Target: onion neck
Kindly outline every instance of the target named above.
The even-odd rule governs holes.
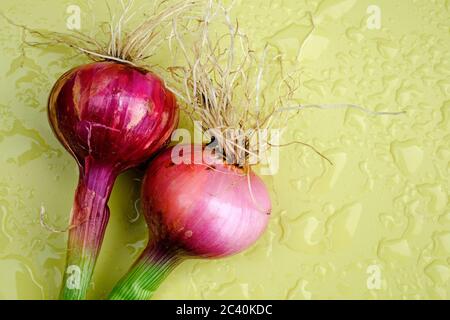
[[[110,300],[149,300],[163,281],[184,259],[179,250],[170,247],[159,241],[155,241],[150,243],[130,270],[119,282],[113,289],[109,297]]]
[[[70,300],[76,300],[85,299],[103,239],[109,218],[109,210],[107,204],[112,188],[114,182],[117,175],[111,166],[94,164],[92,161],[86,160],[84,168],[80,168],[80,176],[78,185],[76,191],[74,203],[72,211],[71,226],[69,233],[68,240],[66,267],[64,272],[63,285],[60,296],[61,299]]]

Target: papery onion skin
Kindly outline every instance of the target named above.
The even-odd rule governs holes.
[[[190,164],[175,164],[172,160],[172,148],[167,149],[156,157],[149,166],[142,187],[142,199],[144,214],[150,230],[151,238],[147,247],[128,274],[121,280],[110,295],[110,299],[146,300],[150,298],[161,282],[185,258],[221,258],[241,252],[248,248],[258,240],[266,229],[271,211],[271,200],[265,184],[250,168],[245,169],[219,161],[212,164],[211,154],[201,146],[188,148],[188,153],[183,156],[192,160]],[[198,163],[192,163],[195,159],[204,159]]]
[[[127,64],[105,61],[80,66],[67,72],[56,82],[49,97],[48,110],[49,121],[55,134],[63,145],[74,157],[79,165],[80,177],[75,197],[68,242],[67,270],[79,270],[78,274],[65,273],[61,295],[62,299],[85,299],[87,291],[105,231],[109,216],[107,204],[116,177],[123,171],[143,163],[165,144],[178,123],[178,110],[174,95],[166,89],[162,81],[149,71]]]

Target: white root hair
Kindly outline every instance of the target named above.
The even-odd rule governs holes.
[[[170,24],[170,20],[177,19],[186,20],[187,12],[194,9],[205,0],[156,0],[153,7],[140,24],[131,31],[127,27],[136,13],[146,9],[134,9],[135,4],[134,0],[117,0],[119,9],[113,10],[107,1],[106,5],[109,13],[109,20],[106,24],[106,30],[101,30],[107,40],[102,41],[92,35],[85,34],[76,30],[65,33],[31,29],[27,26],[15,23],[2,13],[0,15],[11,24],[24,30],[37,41],[24,41],[31,46],[39,46],[62,45],[75,49],[95,61],[109,60],[139,66],[143,65],[145,60],[153,55],[160,46],[167,38],[166,24]],[[92,2],[88,0],[88,7],[92,9]],[[97,23],[93,14],[93,24]],[[119,14],[113,12],[118,10]]]
[[[270,138],[262,143],[252,144],[262,130],[281,128],[280,132],[284,132],[290,119],[304,109],[355,109],[370,115],[398,115],[405,112],[378,112],[369,110],[355,104],[321,104],[299,105],[294,103],[294,95],[300,88],[300,70],[285,72],[283,56],[266,45],[259,56],[251,49],[247,36],[240,31],[238,22],[231,19],[230,14],[231,7],[226,7],[219,1],[209,0],[203,18],[191,33],[196,35],[189,49],[180,36],[180,32],[188,33],[178,25],[174,19],[170,41],[176,40],[185,66],[171,68],[173,83],[167,84],[183,103],[184,112],[193,120],[201,122],[203,131],[210,134],[210,138],[218,144],[223,152],[224,159],[234,161],[244,168],[262,161],[269,148],[300,144],[310,148],[320,156],[332,164],[330,160],[310,144],[299,141],[295,141],[282,145],[276,145],[270,142]],[[314,19],[310,16],[312,28],[303,43],[304,44],[315,29]],[[217,30],[225,29],[219,36],[212,34],[212,29]]]

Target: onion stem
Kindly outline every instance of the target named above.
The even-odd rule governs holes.
[[[109,211],[107,204],[116,175],[113,169],[107,166],[101,166],[93,164],[87,159],[84,168],[80,168],[80,177],[75,197],[69,234],[66,266],[60,298],[67,300],[76,300],[85,299],[90,283],[95,265],[104,236],[109,217]]]
[[[178,250],[173,249],[158,242],[153,242],[146,248],[129,272],[123,277],[110,294],[109,299],[112,300],[149,300],[162,282],[179,263],[183,261],[183,257]]]

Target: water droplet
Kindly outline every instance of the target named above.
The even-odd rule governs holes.
[[[362,207],[361,203],[353,203],[355,204],[348,205],[338,211],[330,217],[328,219],[326,223],[327,232],[331,245],[333,249],[341,249],[351,244],[358,228],[359,223],[361,216],[362,211]]]
[[[450,279],[450,267],[444,262],[438,261],[436,260],[426,266],[425,271],[426,275],[437,285],[445,285]]]
[[[403,142],[395,142],[391,144],[391,152],[395,162],[401,171],[406,174],[413,174],[418,170],[421,165],[423,160],[424,154],[423,150],[411,140]]]
[[[5,299],[44,299],[44,290],[43,285],[37,282],[30,266],[19,260],[7,258],[5,259],[0,259],[0,283],[3,283],[0,287],[0,298]]]
[[[380,242],[378,250],[380,258],[393,261],[398,260],[402,261],[409,260],[412,255],[412,250],[407,239],[399,239],[397,240],[385,240]]]

